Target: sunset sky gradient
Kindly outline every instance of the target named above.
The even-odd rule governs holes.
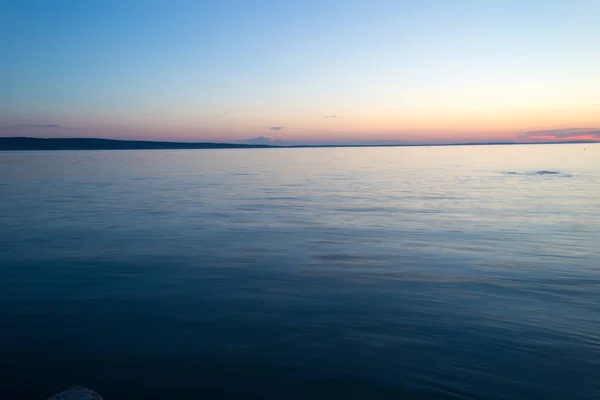
[[[413,1],[351,1],[221,0],[217,1],[89,0],[18,1],[0,0],[0,33],[3,38],[0,56],[0,136],[93,137],[225,142],[264,136],[290,143],[360,143],[374,141],[427,142],[600,139],[600,0]]]

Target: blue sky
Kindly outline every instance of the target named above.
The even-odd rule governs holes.
[[[4,42],[0,55],[0,136],[86,136],[146,139],[232,141],[263,135],[290,142],[320,142],[385,140],[418,141],[509,140],[523,137],[523,132],[553,131],[584,132],[593,138],[600,123],[600,1],[252,1],[182,1],[0,0],[1,32]]]

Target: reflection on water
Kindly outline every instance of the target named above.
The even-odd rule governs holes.
[[[75,383],[93,387],[107,399],[268,398],[475,398],[498,399],[560,398],[583,399],[600,398],[600,207],[600,146],[581,145],[400,148],[0,153],[0,227],[0,399],[40,399]]]

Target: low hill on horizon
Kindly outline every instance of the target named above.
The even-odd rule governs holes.
[[[103,139],[99,138],[43,138],[21,137],[8,137],[4,138],[0,138],[0,150],[120,150],[143,149],[216,149],[239,148],[267,148],[276,147],[271,145],[253,144],[220,143],[202,142],[176,142],[154,141],[130,140]]]

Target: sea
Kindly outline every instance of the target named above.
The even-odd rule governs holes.
[[[44,399],[73,385],[89,386],[107,400],[176,399],[600,399],[600,144],[238,149],[224,150],[54,151],[0,152],[0,400]]]

